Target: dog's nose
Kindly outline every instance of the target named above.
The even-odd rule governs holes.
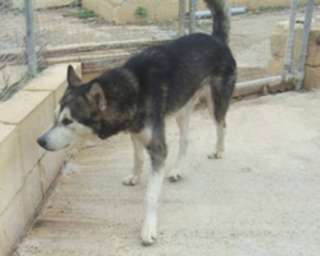
[[[45,139],[43,137],[39,137],[41,138],[38,138],[37,142],[41,147],[46,148],[46,144],[47,144]]]

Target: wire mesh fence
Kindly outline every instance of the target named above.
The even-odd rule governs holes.
[[[101,61],[114,55],[127,55],[117,49],[112,52],[109,48],[116,48],[111,45],[130,45],[122,43],[135,41],[146,42],[167,40],[191,32],[211,32],[211,19],[201,19],[210,17],[210,13],[207,9],[203,0],[147,0],[143,1],[105,0],[0,0],[0,16],[2,28],[0,32],[0,100],[6,99],[23,85],[34,74],[49,65],[62,62],[80,61],[86,63],[92,68],[90,61],[94,59],[103,66],[105,62]],[[288,9],[275,15],[263,15],[261,17],[233,18],[232,22],[231,45],[239,64],[245,67],[256,68],[260,73],[265,72],[261,67],[267,65],[270,57],[270,39],[273,27],[279,20],[288,20],[289,12]],[[229,0],[233,14],[245,13],[248,9],[240,3],[247,2],[252,5],[255,1]],[[285,5],[289,7],[290,1],[281,0]],[[261,10],[268,7],[262,6]],[[30,8],[28,12],[27,3]],[[30,15],[34,18],[30,20]]]
[[[25,28],[24,16],[21,11],[12,9],[12,3],[5,0],[0,0],[0,14],[1,24],[2,28],[0,32],[0,96],[1,98],[5,97],[10,86],[14,86],[16,84],[25,77],[26,71],[25,43]]]

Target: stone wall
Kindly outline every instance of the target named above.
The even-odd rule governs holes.
[[[33,220],[38,208],[45,196],[48,189],[54,180],[62,166],[65,159],[65,151],[54,153],[47,153],[37,145],[36,140],[39,136],[53,124],[54,110],[66,87],[66,76],[67,64],[53,66],[47,69],[38,77],[30,81],[22,90],[17,93],[8,101],[0,103],[0,256],[7,256],[12,250],[19,240],[24,234],[29,225]],[[81,73],[81,64],[73,64],[79,74]]]
[[[311,89],[320,88],[320,23],[316,23],[313,27],[310,37],[309,43],[308,54],[306,65],[306,71],[304,85],[306,89]]]
[[[117,24],[126,24],[134,23],[136,24],[143,23],[166,22],[177,19],[178,15],[179,4],[179,0],[101,0],[82,0],[83,7],[94,11],[94,12],[108,21]],[[232,6],[243,5],[247,6],[250,10],[265,9],[275,9],[281,7],[289,7],[291,2],[288,0],[229,0]],[[206,9],[205,1],[198,0],[198,10]],[[137,11],[139,7],[142,7],[145,13],[137,16]],[[320,4],[320,0],[315,1]],[[306,3],[306,0],[301,1]]]
[[[307,89],[320,88],[320,23],[313,23],[312,30],[311,28],[310,38],[308,46],[308,53],[306,63],[306,74],[304,86]],[[280,22],[274,29],[272,34],[271,43],[271,49],[272,59],[269,68],[270,73],[274,74],[278,74],[282,72],[284,59],[286,52],[287,47],[288,29],[289,25],[288,20],[284,22]],[[299,56],[302,38],[303,30],[303,24],[296,24],[296,43],[294,51],[294,64],[297,65],[299,60]]]

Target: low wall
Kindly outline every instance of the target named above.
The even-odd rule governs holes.
[[[61,7],[71,5],[75,3],[75,1],[73,0],[36,0],[34,1],[33,1],[35,8],[48,8]],[[24,7],[24,1],[26,0],[11,0],[12,2],[12,7],[14,8],[23,9]]]
[[[275,9],[281,7],[289,7],[291,4],[291,0],[229,0],[229,2],[233,5],[243,5],[247,6],[249,10],[266,9]],[[304,4],[308,1],[306,0],[301,0],[300,3],[300,4]],[[318,4],[320,4],[320,0],[316,0],[314,1]]]
[[[92,10],[107,21],[117,24],[138,23],[166,22],[177,19],[178,15],[179,4],[179,0],[132,0],[128,1],[122,0],[82,0],[82,7]],[[289,7],[292,1],[286,0],[229,0],[231,6],[246,5],[250,10],[267,9],[275,9],[281,7]],[[199,0],[198,3],[198,10],[206,9],[205,1]],[[138,7],[142,7],[145,12],[144,14],[136,15]],[[300,1],[305,4],[306,0]],[[315,1],[320,4],[320,0]]]
[[[67,64],[62,64],[48,68],[38,77],[30,81],[22,90],[17,93],[7,102],[0,103],[0,255],[5,256],[9,254],[20,239],[24,234],[31,223],[37,210],[45,196],[47,191],[57,175],[62,166],[65,159],[65,151],[61,151],[56,153],[47,153],[37,145],[36,140],[39,136],[52,125],[54,116],[54,110],[67,85],[66,80],[66,76]],[[81,64],[72,64],[80,75],[81,73]]]

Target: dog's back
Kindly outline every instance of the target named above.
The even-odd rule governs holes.
[[[218,38],[199,33],[186,36],[164,45],[150,48],[140,53],[129,60],[125,67],[134,72],[139,81],[141,93],[147,97],[154,96],[159,101],[165,104],[164,108],[166,112],[173,112],[181,107],[194,95],[197,90],[203,86],[203,82],[209,78],[229,76],[235,73],[236,67],[235,61],[228,46]]]
[[[165,113],[175,112],[188,102],[189,99],[204,85],[204,81],[223,80],[231,77],[235,81],[236,71],[236,63],[234,59],[227,43],[228,37],[228,21],[228,17],[223,16],[223,10],[217,10],[216,15],[213,36],[200,33],[189,35],[183,37],[163,45],[149,48],[136,55],[129,60],[124,67],[134,73],[138,81],[140,88],[141,103],[151,100]],[[228,92],[227,98],[233,90],[233,83],[226,82],[220,85],[216,83],[216,90]],[[209,7],[213,8],[211,2],[217,1],[207,0]]]

